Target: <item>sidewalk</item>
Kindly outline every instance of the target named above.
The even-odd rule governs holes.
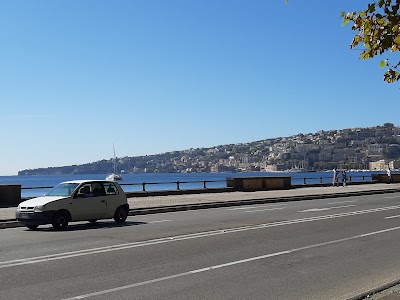
[[[238,205],[266,202],[300,200],[304,200],[324,197],[329,198],[362,194],[370,194],[400,191],[400,183],[392,184],[380,183],[382,184],[368,184],[352,185],[345,187],[305,187],[286,190],[276,190],[249,192],[229,192],[197,194],[144,197],[137,197],[128,199],[131,208],[135,213],[159,208],[164,208],[172,206],[187,206],[191,205],[202,206],[207,206],[215,204],[219,206]]]

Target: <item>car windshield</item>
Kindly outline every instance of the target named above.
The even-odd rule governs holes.
[[[49,192],[44,195],[48,196],[70,196],[76,188],[78,185],[78,183],[61,183],[56,186],[52,188]]]

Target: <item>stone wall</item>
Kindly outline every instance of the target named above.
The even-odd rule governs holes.
[[[9,185],[3,184],[1,185],[0,186],[0,207],[7,207],[18,206],[18,205],[21,201],[21,185]]]
[[[258,191],[262,190],[283,189],[287,189],[291,188],[291,177],[235,177],[233,178],[227,178],[227,187],[232,188],[237,191]]]

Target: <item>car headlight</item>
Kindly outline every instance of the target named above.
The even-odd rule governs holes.
[[[45,205],[38,205],[34,207],[34,212],[43,212]]]

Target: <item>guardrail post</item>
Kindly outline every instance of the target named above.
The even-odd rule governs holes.
[[[177,183],[177,190],[180,190],[180,184],[179,186],[180,182],[179,181],[175,182]]]
[[[206,182],[208,181],[204,180],[203,184],[205,184],[203,186],[205,190],[206,188]]]
[[[144,181],[142,184],[142,191],[145,192],[146,191],[145,187],[146,183]]]

